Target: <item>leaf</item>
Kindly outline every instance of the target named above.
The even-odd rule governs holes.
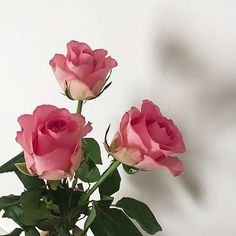
[[[124,169],[126,173],[131,175],[137,173],[139,170],[140,172],[140,170],[134,167],[128,166],[129,165],[122,164],[123,168]]]
[[[30,229],[25,232],[25,236],[40,236],[39,232],[35,229],[37,228],[32,228]]]
[[[62,182],[59,180],[48,180],[48,182],[52,190],[57,190],[58,185]]]
[[[88,160],[82,164],[79,168],[77,172],[79,179],[85,182],[92,183],[92,182],[96,182],[100,177],[100,173],[97,167],[92,161]]]
[[[0,167],[0,173],[11,172],[17,170],[16,165],[15,167],[15,163],[20,163],[24,162],[24,152],[22,152],[20,153],[7,162],[1,166]]]
[[[96,210],[94,206],[93,206],[85,222],[84,228],[84,231],[88,232],[87,231],[88,229],[93,222],[96,216]]]
[[[22,221],[24,225],[30,225],[34,226],[35,225],[40,221],[46,219],[51,219],[54,217],[53,216],[49,210],[48,210],[45,202],[41,201],[41,194],[42,196],[41,190],[29,190],[31,191],[23,192],[21,195],[21,196],[20,200],[22,205],[23,210]]]
[[[22,173],[18,170],[15,171],[15,172],[18,177],[23,184],[26,189],[28,190],[39,189],[44,187],[45,186],[45,182],[41,179],[37,178],[39,177],[33,176],[28,176]]]
[[[84,138],[83,141],[83,149],[85,153],[86,157],[87,155],[89,159],[90,159],[96,164],[102,164],[101,155],[100,147],[96,140],[92,138]]]
[[[99,190],[100,195],[104,195],[109,196],[113,194],[119,190],[120,186],[121,178],[117,169],[100,185]]]
[[[92,225],[91,224],[91,229],[95,236],[142,236],[141,232],[140,232],[132,222],[125,214],[124,212],[118,209],[112,208],[105,210],[100,207],[97,206],[96,209],[97,215]]]
[[[84,231],[77,226],[75,226],[73,230],[73,236],[86,236],[84,233],[83,235]]]
[[[64,224],[58,224],[54,226],[56,227],[55,228],[59,235],[62,236],[71,236],[71,235],[69,231]]]
[[[19,228],[15,228],[13,231],[8,234],[7,234],[1,236],[19,236],[23,230],[24,229]]]
[[[52,219],[50,220],[43,220],[38,223],[37,226],[40,230],[46,231],[50,231],[54,230],[55,225],[61,222],[61,219]]]
[[[123,198],[117,202],[116,205],[118,207],[122,208],[128,216],[136,220],[142,228],[144,230],[148,233],[150,234],[154,234],[157,232],[162,230],[161,226],[160,226],[155,217],[148,206],[145,204],[137,200],[130,198]]]
[[[26,175],[31,176],[31,174],[29,173],[27,169],[26,164],[25,162],[21,163],[16,163],[15,165],[17,169],[21,172]]]
[[[22,208],[18,205],[13,205],[15,206],[11,206],[4,209],[5,212],[4,213],[2,217],[10,218],[15,221],[18,225],[22,226],[21,217],[23,212]]]
[[[107,140],[107,136],[111,126],[111,125],[110,123],[105,133],[104,142],[108,149],[109,149],[109,146]]]
[[[0,198],[0,210],[4,209],[4,208],[16,205],[20,203],[20,197],[18,196],[12,195],[8,195],[10,196],[4,196]]]

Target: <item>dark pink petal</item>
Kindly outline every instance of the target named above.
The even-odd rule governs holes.
[[[157,121],[159,117],[162,117],[162,115],[158,106],[157,106],[152,102],[148,100],[144,100],[141,108],[141,112],[144,117],[145,115],[146,120],[149,121],[153,121],[151,122]]]
[[[38,134],[37,141],[37,145],[34,150],[35,154],[39,156],[42,156],[47,154],[48,153],[53,151],[57,148],[55,139],[49,135],[47,134],[43,134],[39,129]]]
[[[157,143],[162,144],[166,144],[166,145],[170,144],[171,140],[170,139],[166,132],[166,129],[164,128],[160,128],[160,127],[158,123],[159,122],[154,122],[152,123],[147,126],[147,130],[153,141],[155,141]]]
[[[104,67],[107,68],[111,69],[117,66],[118,64],[116,60],[111,57],[107,57],[106,59],[105,57],[104,63]]]
[[[85,83],[86,81],[86,83],[92,91],[93,89],[93,88],[97,83],[98,81],[102,81],[102,85],[99,91],[100,92],[102,88],[103,87],[108,74],[110,70],[106,68],[104,69],[103,69],[96,71],[92,73],[87,77]]]
[[[97,49],[93,51],[93,56],[96,62],[97,62],[104,59],[106,56],[108,52],[104,49]]]

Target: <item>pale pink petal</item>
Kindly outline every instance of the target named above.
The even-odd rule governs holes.
[[[134,166],[135,167],[139,169],[145,170],[149,170],[157,168],[161,166],[159,163],[152,158],[148,156],[145,155],[143,159]]]
[[[96,96],[90,89],[86,84],[78,80],[69,80],[68,83],[69,91],[74,100],[86,100],[90,98],[92,98]]]
[[[49,180],[60,180],[67,177],[71,177],[71,174],[66,172],[62,170],[55,170],[51,171],[44,171],[40,176],[39,174],[39,178]]]
[[[31,175],[35,174],[35,166],[34,157],[26,151],[24,151],[24,157],[26,164],[27,169],[28,171]]]
[[[112,153],[112,156],[116,159],[120,161],[122,163],[130,166],[134,166],[141,161],[143,157],[142,156],[138,149],[127,148],[120,146],[119,149]]]

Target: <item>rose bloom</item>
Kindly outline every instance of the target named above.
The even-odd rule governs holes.
[[[97,96],[101,91],[104,86],[107,76],[109,72],[112,68],[117,66],[117,62],[111,57],[106,57],[108,52],[104,49],[100,49],[92,50],[86,43],[82,43],[75,41],[70,41],[67,45],[67,55],[65,56],[61,54],[56,54],[50,62],[50,64],[54,72],[56,78],[59,84],[64,91],[67,89],[71,97],[76,100],[86,100]]]
[[[119,130],[116,134],[109,149],[109,153],[115,158],[124,164],[143,170],[148,170],[160,167],[166,167],[176,176],[183,172],[183,166],[181,161],[176,157],[172,156],[173,153],[181,153],[185,152],[185,147],[181,133],[175,125],[172,120],[168,119],[161,114],[159,107],[148,100],[144,100],[140,112],[136,107],[132,107],[129,111],[125,113],[121,121]]]
[[[82,152],[81,143],[81,138],[83,137],[92,130],[90,123],[85,124],[85,118],[79,114],[71,114],[68,110],[63,108],[61,109],[51,105],[43,105],[36,108],[32,115],[25,114],[19,117],[18,121],[21,127],[21,131],[17,132],[16,141],[23,147],[27,170],[32,175],[38,175],[40,179],[55,180],[59,180],[68,177],[72,177],[75,171],[76,171],[80,164]]]

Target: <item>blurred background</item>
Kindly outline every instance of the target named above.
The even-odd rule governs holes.
[[[13,140],[19,127],[16,120],[19,115],[32,112],[38,104],[52,104],[75,111],[76,103],[68,100],[63,96],[48,63],[55,53],[66,53],[66,42],[72,39],[88,43],[93,48],[106,48],[120,65],[112,71],[113,84],[101,97],[86,104],[82,110],[87,119],[93,122],[93,135],[102,144],[104,133],[108,125],[112,124],[109,136],[110,140],[116,131],[121,117],[132,105],[140,106],[142,100],[147,98],[158,104],[165,115],[172,118],[182,131],[188,152],[181,157],[185,164],[185,174],[176,178],[163,169],[140,173],[134,176],[128,176],[121,170],[123,176],[121,191],[116,195],[116,199],[126,196],[134,197],[148,204],[155,214],[163,229],[159,236],[236,236],[236,124],[235,120],[236,112],[236,2],[228,0],[221,1],[213,0],[196,1],[192,0],[112,0],[88,1],[76,0],[43,0],[39,1],[25,0],[0,0],[0,73],[1,81],[0,104],[0,120],[1,130],[0,134],[1,154],[0,165],[21,151],[21,147]],[[24,189],[14,174],[5,174],[0,176],[0,196],[12,193],[18,194]],[[15,225],[9,220],[0,218],[0,226],[10,232]]]

